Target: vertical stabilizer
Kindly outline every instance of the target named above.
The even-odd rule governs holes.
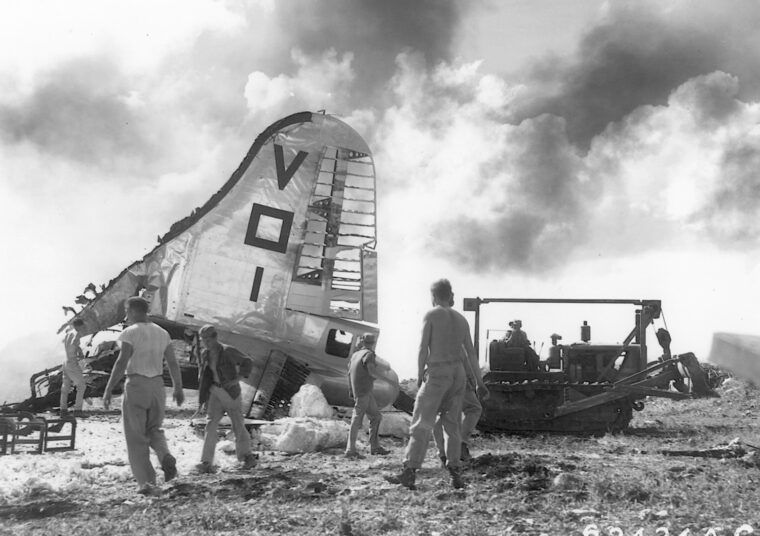
[[[376,293],[376,269],[372,268],[375,256],[375,179],[372,158],[368,153],[337,147],[327,147],[318,166],[318,176],[309,200],[303,237],[296,264],[296,270],[287,304],[289,309],[310,313],[373,322],[377,322]],[[363,298],[375,295],[369,301]]]
[[[375,189],[374,163],[368,146],[356,132],[334,116],[305,112],[294,114],[276,122],[259,135],[236,172],[210,200],[190,216],[174,224],[153,251],[123,271],[77,316],[84,319],[89,333],[118,323],[123,317],[123,300],[140,292],[151,301],[151,315],[177,323],[195,325],[212,323],[227,331],[273,340],[287,332],[287,309],[323,316],[377,322],[377,295]]]

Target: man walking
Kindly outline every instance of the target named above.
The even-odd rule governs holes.
[[[391,452],[379,445],[379,428],[382,417],[373,393],[374,379],[386,380],[377,371],[376,355],[374,351],[376,343],[376,336],[372,333],[366,333],[360,337],[356,352],[352,355],[349,365],[349,382],[350,394],[355,401],[345,455],[346,458],[363,459],[363,455],[359,454],[356,449],[356,441],[364,419],[365,414],[369,417],[370,429],[370,451],[372,455],[386,455]]]
[[[474,361],[471,361],[471,368],[475,374],[476,384],[468,378],[463,399],[462,408],[461,435],[461,461],[468,461],[471,457],[469,448],[470,437],[476,426],[482,413],[481,399],[488,400],[489,392],[482,379],[477,357],[473,351]],[[433,435],[441,462],[445,467],[447,462],[443,433],[442,421],[438,417],[433,430]]]
[[[177,476],[176,460],[169,450],[162,427],[165,409],[165,392],[163,378],[163,360],[167,364],[174,388],[173,398],[180,407],[184,400],[180,369],[172,348],[169,334],[162,328],[148,320],[147,315],[149,308],[148,302],[139,296],[126,299],[125,306],[128,326],[119,336],[121,351],[114,365],[102,399],[107,410],[110,406],[113,390],[126,372],[122,408],[122,418],[129,462],[141,494],[148,495],[159,495],[161,491],[156,485],[156,474],[150,460],[150,447],[155,451],[167,482]]]
[[[196,469],[201,473],[210,473],[215,471],[213,464],[215,449],[218,439],[217,432],[219,423],[225,412],[229,415],[236,441],[235,445],[237,458],[241,461],[244,469],[253,469],[257,463],[257,456],[252,453],[251,438],[245,426],[242,408],[239,378],[250,375],[253,365],[253,361],[235,348],[219,342],[215,326],[208,324],[200,328],[199,335],[204,348],[200,356],[200,385],[199,400],[207,402],[207,416],[201,462]]]
[[[80,318],[75,318],[71,324],[71,328],[66,331],[63,340],[65,351],[65,358],[62,368],[62,381],[60,397],[60,413],[62,417],[68,416],[68,400],[70,391],[73,384],[76,389],[76,396],[74,408],[74,414],[77,416],[81,415],[86,385],[83,373],[80,367],[78,360],[82,358],[82,351],[80,345],[80,338],[84,332],[85,326],[84,321]]]
[[[461,314],[452,310],[453,294],[449,280],[441,279],[431,285],[431,295],[434,308],[427,312],[423,321],[423,328],[418,358],[418,390],[410,428],[410,438],[406,449],[403,472],[387,478],[390,482],[400,484],[411,489],[415,489],[416,472],[423,462],[436,417],[440,414],[442,422],[448,469],[451,475],[453,488],[464,488],[460,470],[462,401],[467,376],[475,383],[475,375],[471,369],[471,362],[476,359],[467,320]],[[469,359],[462,357],[465,352]]]

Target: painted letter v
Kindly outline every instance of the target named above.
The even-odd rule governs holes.
[[[278,185],[279,189],[283,190],[287,185],[294,174],[300,166],[308,154],[307,152],[299,151],[286,170],[285,168],[284,157],[282,145],[274,144],[275,159]]]

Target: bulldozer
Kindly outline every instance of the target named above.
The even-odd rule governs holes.
[[[477,428],[487,432],[548,432],[590,434],[596,435],[626,430],[635,411],[642,411],[646,397],[653,396],[680,400],[700,397],[719,396],[708,382],[708,377],[693,352],[673,355],[670,348],[671,338],[667,329],[661,327],[654,332],[663,354],[649,362],[647,347],[647,332],[662,315],[661,301],[650,299],[555,299],[481,298],[464,298],[463,310],[475,313],[475,351],[479,350],[481,306],[494,303],[628,305],[635,306],[632,329],[621,343],[601,344],[591,341],[591,326],[584,321],[578,343],[562,344],[562,334],[552,333],[548,356],[543,360],[534,349],[524,344],[511,344],[508,339],[491,339],[485,354],[488,368],[483,378],[491,394],[483,403],[483,412]]]

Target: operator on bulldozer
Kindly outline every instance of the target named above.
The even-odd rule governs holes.
[[[510,329],[505,340],[506,347],[511,348],[525,348],[525,363],[529,371],[540,371],[539,357],[531,345],[527,335],[522,329],[522,320],[516,319],[509,322]]]

